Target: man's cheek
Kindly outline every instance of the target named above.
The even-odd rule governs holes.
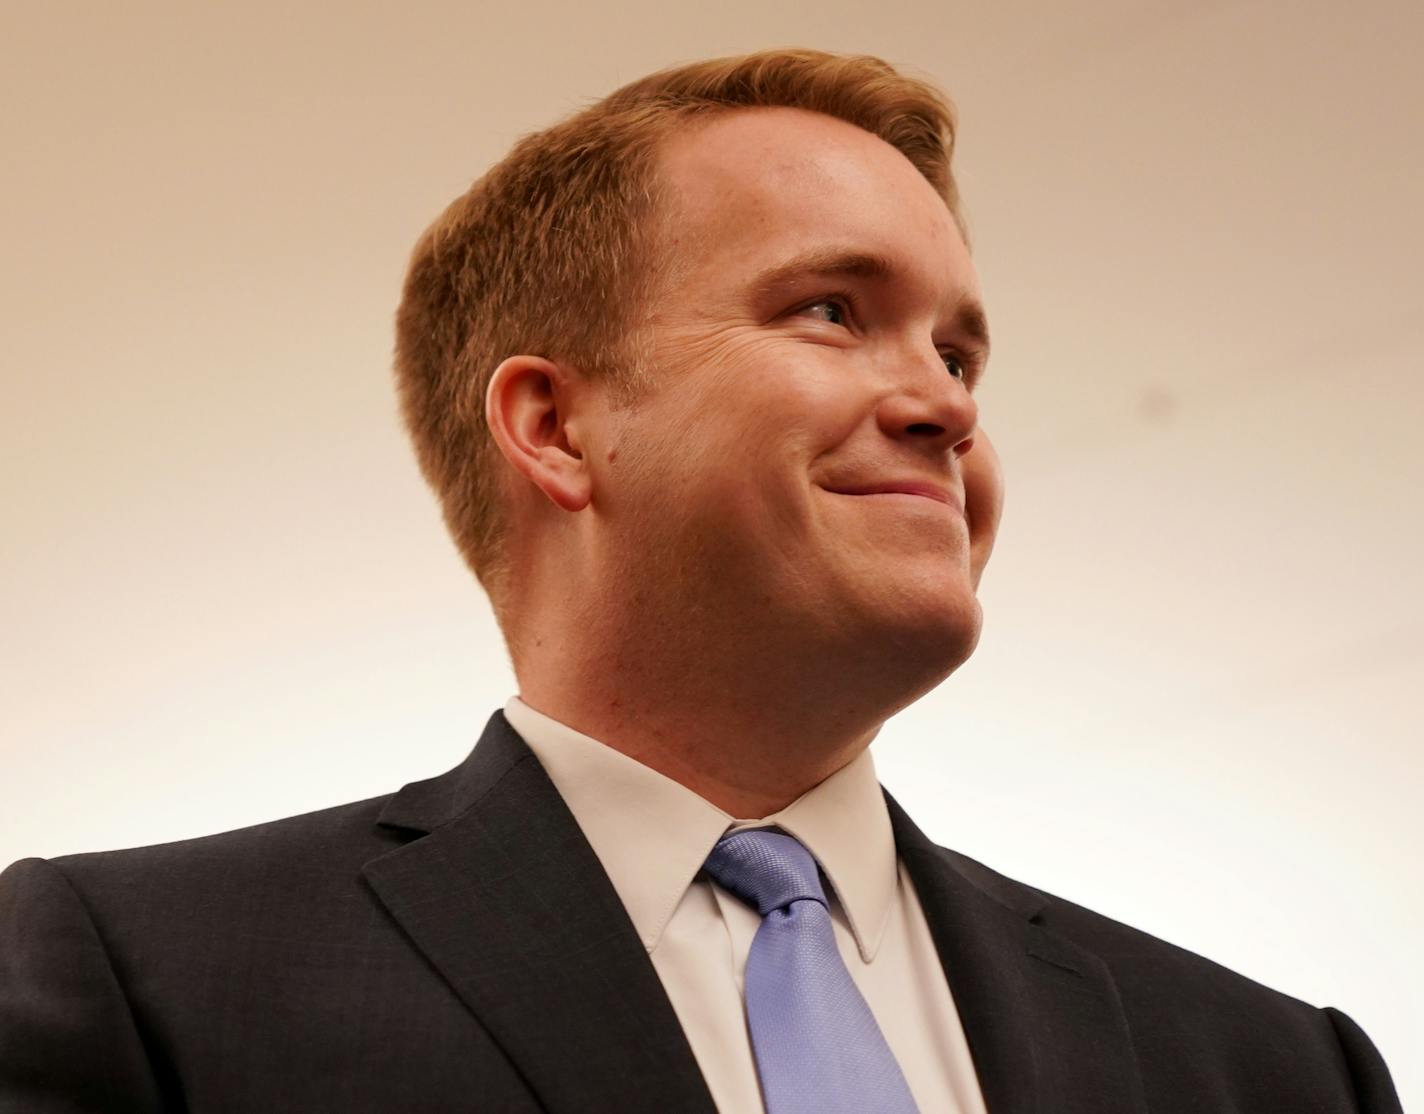
[[[975,435],[974,445],[961,461],[965,488],[966,506],[972,524],[995,528],[1002,513],[1004,485],[1002,466],[996,450],[986,434],[981,431]]]
[[[965,492],[966,517],[970,532],[972,580],[976,589],[993,548],[1002,515],[1004,499],[1004,478],[999,457],[988,437],[981,430],[976,436],[974,445],[961,461]]]

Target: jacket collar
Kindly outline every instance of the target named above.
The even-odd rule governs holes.
[[[471,756],[447,774],[404,787],[386,806],[377,823],[411,836],[410,842],[367,863],[363,872],[377,896],[509,1056],[551,1114],[597,1109],[715,1114],[712,1100],[677,1018],[632,922],[587,841],[537,759],[500,711],[493,714]],[[1045,927],[1053,899],[932,843],[886,793],[897,850],[914,884],[964,1027],[989,1114],[1139,1112],[1145,1109],[1133,1050],[1115,983],[1103,959]]]

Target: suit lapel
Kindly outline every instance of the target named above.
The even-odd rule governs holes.
[[[509,1056],[551,1114],[609,1110],[654,1114],[673,1110],[714,1114],[715,1108],[675,1012],[621,902],[580,829],[532,752],[499,712],[494,713],[469,759],[447,775],[408,786],[394,797],[381,816],[382,827],[410,830],[420,837],[366,864],[364,873],[380,900]]]
[[[410,842],[366,864],[364,873],[380,900],[512,1060],[550,1114],[617,1109],[628,1114],[715,1113],[714,1105],[672,1006],[605,872],[535,756],[497,711],[467,761],[446,775],[407,786],[388,803],[379,823],[413,836]],[[1134,1053],[1114,981],[1103,960],[1042,926],[1049,899],[932,843],[886,793],[897,849],[914,883],[961,1019],[990,1114],[1090,1114],[1145,1111]]]
[[[932,843],[886,793],[898,851],[915,886],[967,1037],[989,1114],[1092,1114],[1145,1111],[1135,1055],[1114,980],[1104,961],[1044,927],[1039,920],[1050,899]]]

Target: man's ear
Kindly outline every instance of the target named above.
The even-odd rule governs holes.
[[[517,355],[505,359],[494,372],[485,395],[485,411],[491,432],[502,454],[520,474],[563,510],[580,511],[591,500],[591,480],[581,440],[579,424],[572,412],[576,391],[572,374],[554,362],[537,356]]]

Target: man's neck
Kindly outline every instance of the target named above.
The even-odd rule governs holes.
[[[860,755],[890,717],[938,685],[958,662],[944,660],[944,641],[894,642],[885,631],[867,630],[848,638],[843,623],[818,630],[773,612],[751,613],[746,607],[690,606],[680,601],[665,612],[640,599],[641,612],[560,581],[558,594],[539,608],[520,608],[518,639],[510,642],[521,698],[533,708],[675,780],[739,819],[757,819],[783,808]]]
[[[875,716],[855,717],[842,710],[823,708],[821,716],[808,715],[804,706],[769,696],[710,700],[684,689],[673,699],[648,700],[616,684],[615,678],[604,675],[592,700],[577,687],[532,674],[521,681],[520,698],[534,709],[617,750],[681,784],[738,819],[757,819],[778,811],[855,759],[870,744],[882,725]]]

